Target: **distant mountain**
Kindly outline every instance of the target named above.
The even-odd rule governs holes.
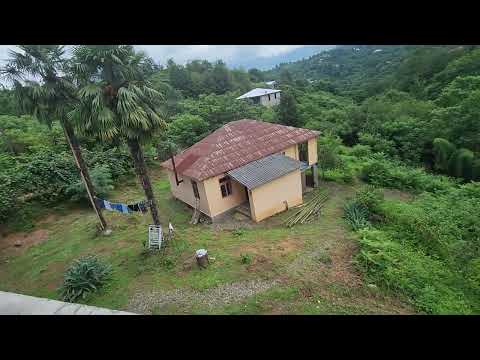
[[[447,45],[430,46],[426,45],[342,45],[298,61],[280,64],[269,70],[264,72],[265,78],[279,80],[283,71],[288,71],[293,79],[314,81],[321,80],[341,93],[359,100],[379,93],[389,88],[395,88],[399,90],[418,93],[423,92],[422,96],[433,97],[438,93],[439,89],[451,80],[456,73],[477,74],[480,70],[480,64],[476,64],[478,52],[472,53],[479,46],[471,45],[467,46]]]
[[[321,52],[332,49],[336,47],[336,45],[309,45],[301,48],[298,48],[286,53],[280,55],[269,57],[260,57],[243,59],[239,59],[231,62],[227,62],[227,65],[231,68],[242,67],[246,69],[256,68],[262,70],[267,70],[272,68],[279,64],[284,63],[300,60]]]

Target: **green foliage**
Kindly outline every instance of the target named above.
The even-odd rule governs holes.
[[[344,206],[344,217],[346,221],[347,221],[354,231],[358,231],[358,230],[369,226],[368,215],[368,209],[361,204],[354,201],[349,201]]]
[[[334,135],[330,132],[328,132],[319,137],[318,142],[317,148],[318,154],[318,165],[324,174],[326,170],[334,170],[340,168],[342,165],[342,160],[339,155],[340,147],[342,143],[341,139],[337,136]]]
[[[275,117],[272,109],[259,105],[255,105],[251,104],[247,101],[240,101],[235,98],[241,94],[240,93],[230,93],[222,95],[201,95],[196,99],[185,99],[179,102],[180,114],[188,114],[200,117],[204,122],[208,123],[208,127],[209,131],[213,131],[225,124],[229,122],[245,118],[249,118],[268,121],[272,121]]]
[[[207,122],[203,120],[200,116],[187,113],[176,115],[172,120],[172,121],[168,126],[167,135],[173,143],[182,148],[185,148],[190,146],[197,142],[207,135],[209,131],[209,126]]]
[[[401,293],[412,301],[421,311],[434,314],[467,314],[472,313],[465,296],[458,288],[458,284],[462,281],[460,276],[446,267],[441,261],[427,255],[413,246],[395,240],[387,233],[374,229],[361,229],[360,234],[360,243],[361,249],[357,257],[357,261],[365,273],[369,281],[376,283],[391,291],[396,291]]]
[[[114,189],[112,176],[109,167],[103,165],[95,167],[90,171],[90,176],[93,184],[96,191],[97,196],[102,197],[106,197],[110,191]],[[68,185],[65,190],[66,195],[70,197],[72,201],[84,200],[88,200],[88,197],[83,181],[80,180],[75,183]]]
[[[112,271],[110,266],[100,261],[98,257],[91,255],[89,255],[74,261],[72,265],[67,270],[64,275],[64,280],[61,289],[61,295],[64,301],[73,302],[80,298],[85,299],[89,294],[97,291],[104,285]]]
[[[240,256],[240,260],[242,264],[250,264],[252,260],[252,259],[251,255],[247,254],[241,254]]]
[[[358,256],[359,263],[371,279],[392,290],[401,292],[411,299],[418,308],[429,313],[477,313],[480,309],[478,279],[478,266],[480,255],[480,216],[476,208],[480,199],[480,183],[470,183],[439,193],[424,193],[413,202],[409,203],[386,201],[379,206],[385,219],[380,229],[361,231],[361,250]]]
[[[343,168],[338,168],[328,169],[323,172],[322,178],[326,181],[330,181],[347,184],[351,184],[355,181],[355,177],[351,168],[349,167],[341,167]]]
[[[470,150],[461,148],[457,150],[452,154],[448,164],[449,172],[452,175],[456,177],[462,177],[465,179],[472,179],[472,170],[474,155]]]
[[[212,94],[221,95],[231,91],[240,91],[245,92],[251,89],[254,83],[263,81],[263,73],[256,69],[252,69],[247,72],[240,69],[229,70],[223,61],[219,61],[212,63],[205,60],[194,60],[184,65],[177,64],[170,60],[165,71],[169,79],[169,82],[173,88],[181,92],[183,96],[196,98],[203,94],[206,95]]]
[[[368,145],[357,144],[350,149],[350,155],[351,155],[357,158],[364,158],[370,156],[372,153],[371,147]]]
[[[435,158],[435,168],[440,171],[447,172],[449,167],[449,161],[452,155],[455,150],[455,146],[447,140],[440,138],[436,138],[433,142],[433,151]]]
[[[280,104],[278,105],[276,110],[277,114],[278,120],[281,124],[289,126],[301,127],[300,119],[297,110],[297,102],[293,94],[287,91],[282,92]]]
[[[245,233],[245,229],[241,228],[237,228],[232,231],[232,233],[233,235],[239,237],[244,235]]]
[[[367,209],[370,214],[378,212],[379,206],[383,203],[384,199],[383,191],[375,186],[369,184],[364,186],[358,191],[356,193],[353,201]]]
[[[408,167],[398,162],[387,159],[385,155],[381,154],[375,154],[365,162],[360,173],[360,178],[366,182],[378,186],[387,187],[418,192],[426,191],[433,192],[451,190],[457,182],[451,178],[444,176],[429,174],[424,170],[419,168],[414,168]]]

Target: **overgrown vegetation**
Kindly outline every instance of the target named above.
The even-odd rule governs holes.
[[[97,257],[93,255],[88,255],[77,260],[66,270],[63,284],[60,290],[63,301],[73,302],[79,298],[86,299],[88,295],[99,290],[104,285],[112,271],[111,266],[104,263]]]

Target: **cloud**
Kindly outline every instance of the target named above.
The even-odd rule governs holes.
[[[303,45],[136,45],[136,49],[143,50],[159,64],[165,64],[171,58],[177,63],[184,64],[189,61],[197,59],[204,59],[210,61],[223,60],[230,66],[238,66],[254,64],[256,60],[263,61],[267,59],[289,54],[307,47]],[[8,57],[8,49],[16,48],[12,45],[0,45],[0,66]]]
[[[191,60],[198,59],[204,59],[209,61],[213,61],[221,59],[227,63],[237,63],[242,59],[247,59],[262,58],[274,56],[289,52],[304,46],[302,45],[168,45],[164,46],[160,45],[141,45],[136,47],[142,49],[159,63],[164,65],[171,57],[175,62],[183,64]]]

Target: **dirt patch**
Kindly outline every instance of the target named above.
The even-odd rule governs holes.
[[[329,254],[331,259],[331,264],[328,265],[327,277],[329,281],[346,284],[350,287],[358,287],[362,285],[362,279],[360,275],[353,266],[353,255],[357,252],[357,247],[353,244],[349,244],[345,246],[337,248]]]
[[[273,269],[273,264],[272,260],[262,255],[256,255],[253,259],[252,263],[247,266],[247,271],[252,272],[267,272]]]
[[[297,251],[303,248],[304,244],[304,240],[300,238],[296,237],[288,237],[274,243],[266,241],[262,241],[260,240],[253,244],[248,244],[242,245],[233,250],[233,255],[238,256],[242,254],[264,255],[267,254],[271,256],[284,256],[292,252]]]
[[[38,229],[31,232],[25,233],[27,232],[12,233],[4,237],[0,237],[0,254],[11,255],[17,255],[21,254],[29,248],[34,245],[42,242],[48,239],[48,231],[44,229]]]

